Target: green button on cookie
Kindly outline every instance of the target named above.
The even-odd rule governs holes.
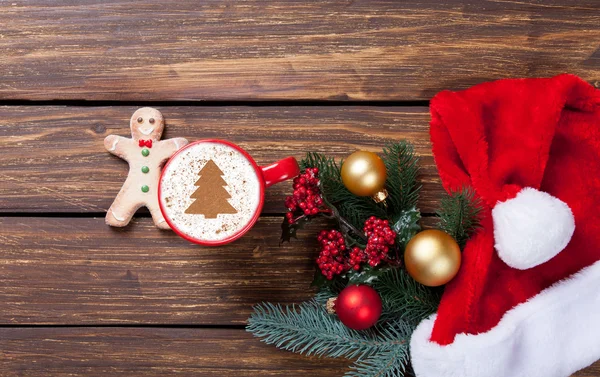
[[[147,185],[143,185],[141,188],[142,192],[146,193],[147,192],[149,191],[149,187]]]
[[[141,152],[144,157],[148,156],[150,153],[148,149],[144,148]]]
[[[141,169],[141,170],[143,173],[147,173],[149,172],[149,168],[147,166],[143,166]]]

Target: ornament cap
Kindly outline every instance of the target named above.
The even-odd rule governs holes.
[[[373,200],[377,203],[381,203],[382,201],[385,205],[385,201],[388,196],[388,192],[385,188],[383,189],[372,196]]]
[[[326,303],[326,309],[329,315],[330,314],[334,314],[336,313],[335,308],[335,304],[337,300],[337,297],[331,297],[333,298],[329,298]]]

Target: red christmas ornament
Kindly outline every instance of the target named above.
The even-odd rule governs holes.
[[[378,320],[382,311],[382,302],[380,297],[376,290],[366,285],[350,285],[343,289],[335,301],[334,308],[336,313],[343,324],[348,327],[355,330],[363,330],[372,327]]]

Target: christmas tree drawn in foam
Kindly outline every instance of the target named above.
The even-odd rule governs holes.
[[[200,178],[193,184],[198,187],[190,197],[196,200],[186,209],[185,214],[202,214],[207,218],[216,218],[218,214],[234,214],[239,212],[227,201],[231,196],[225,188],[228,184],[222,177],[224,174],[211,158],[199,172]]]

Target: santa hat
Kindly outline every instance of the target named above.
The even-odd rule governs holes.
[[[561,75],[550,79],[514,79],[485,83],[460,92],[442,91],[431,100],[431,137],[435,159],[445,190],[452,191],[471,185],[483,202],[482,228],[465,244],[460,272],[446,287],[438,312],[418,326],[411,339],[411,355],[416,377],[566,377],[600,359],[600,92],[573,75]]]

